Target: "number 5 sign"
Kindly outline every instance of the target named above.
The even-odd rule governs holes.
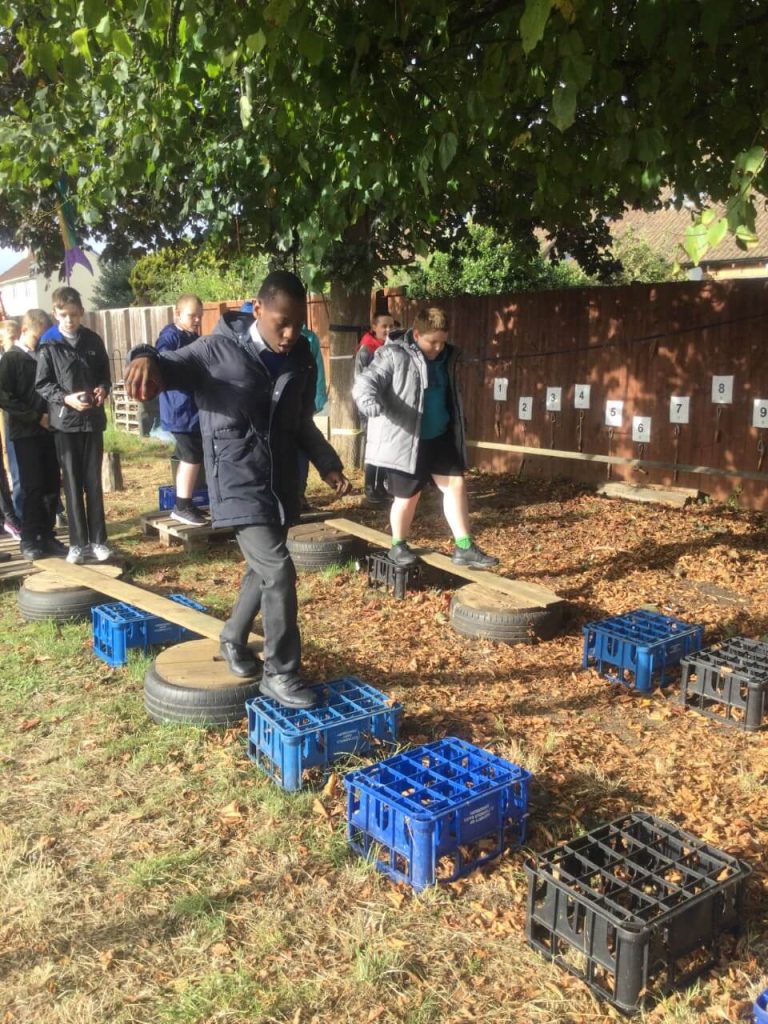
[[[605,424],[610,427],[619,427],[622,425],[623,413],[623,401],[619,400],[615,400],[606,402]]]

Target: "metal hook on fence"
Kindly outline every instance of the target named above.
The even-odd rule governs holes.
[[[714,435],[714,443],[717,444],[721,439],[720,422],[724,406],[722,405],[718,405],[716,411],[716,421]]]
[[[757,448],[758,454],[757,471],[761,471],[766,448],[764,437],[764,431],[760,429],[758,439]]]
[[[612,444],[614,432],[614,428],[609,426],[608,431],[608,456],[611,456],[612,452]],[[608,462],[607,467],[607,479],[610,481],[612,477],[612,464]]]
[[[554,413],[550,413],[550,448],[554,450],[555,448],[555,427],[557,419],[557,415],[553,412]]]
[[[646,442],[640,442],[638,445],[638,451],[637,456],[638,460],[642,461],[644,459],[646,446]],[[648,471],[639,465],[634,465],[634,470],[644,475],[648,475]]]
[[[579,413],[577,428],[577,450],[582,453],[583,450],[583,430],[584,412],[582,409]]]
[[[674,426],[674,440],[673,444],[674,450],[674,456],[673,463],[674,467],[673,472],[673,481],[677,483],[679,475],[678,467],[679,459],[679,442],[681,431],[680,424]]]

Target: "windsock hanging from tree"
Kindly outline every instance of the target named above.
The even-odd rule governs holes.
[[[75,211],[72,203],[66,193],[66,184],[61,179],[56,186],[62,200],[56,209],[65,253],[62,274],[69,286],[71,274],[76,264],[82,264],[93,276],[93,268],[87,256],[79,246],[75,229]]]

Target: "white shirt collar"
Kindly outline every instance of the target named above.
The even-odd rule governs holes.
[[[15,343],[15,347],[18,347],[24,351],[30,354],[35,354],[35,349],[31,348],[19,339]]]

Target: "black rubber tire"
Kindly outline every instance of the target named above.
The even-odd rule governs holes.
[[[296,532],[307,527],[294,527],[288,532],[287,547],[297,570],[318,571],[333,565],[342,565],[357,558],[366,548],[365,542],[353,536],[327,528],[328,538],[304,539],[300,533],[297,537]],[[317,529],[312,532],[319,534],[323,533],[322,524],[317,524]]]
[[[473,583],[457,590],[453,595],[450,608],[450,622],[454,629],[463,635],[509,644],[528,643],[554,638],[563,625],[564,602],[545,607],[531,608],[518,608],[502,594],[486,590]]]
[[[60,621],[88,618],[93,607],[111,601],[109,598],[87,587],[73,587],[54,592],[40,593],[28,591],[23,583],[17,594],[17,606],[22,617],[27,621],[42,621],[48,619]]]
[[[144,702],[147,713],[154,721],[163,724],[185,724],[203,727],[227,727],[237,725],[246,715],[245,701],[259,695],[259,679],[233,681],[232,686],[209,689],[176,685],[163,678],[153,663],[145,675],[144,688]]]

